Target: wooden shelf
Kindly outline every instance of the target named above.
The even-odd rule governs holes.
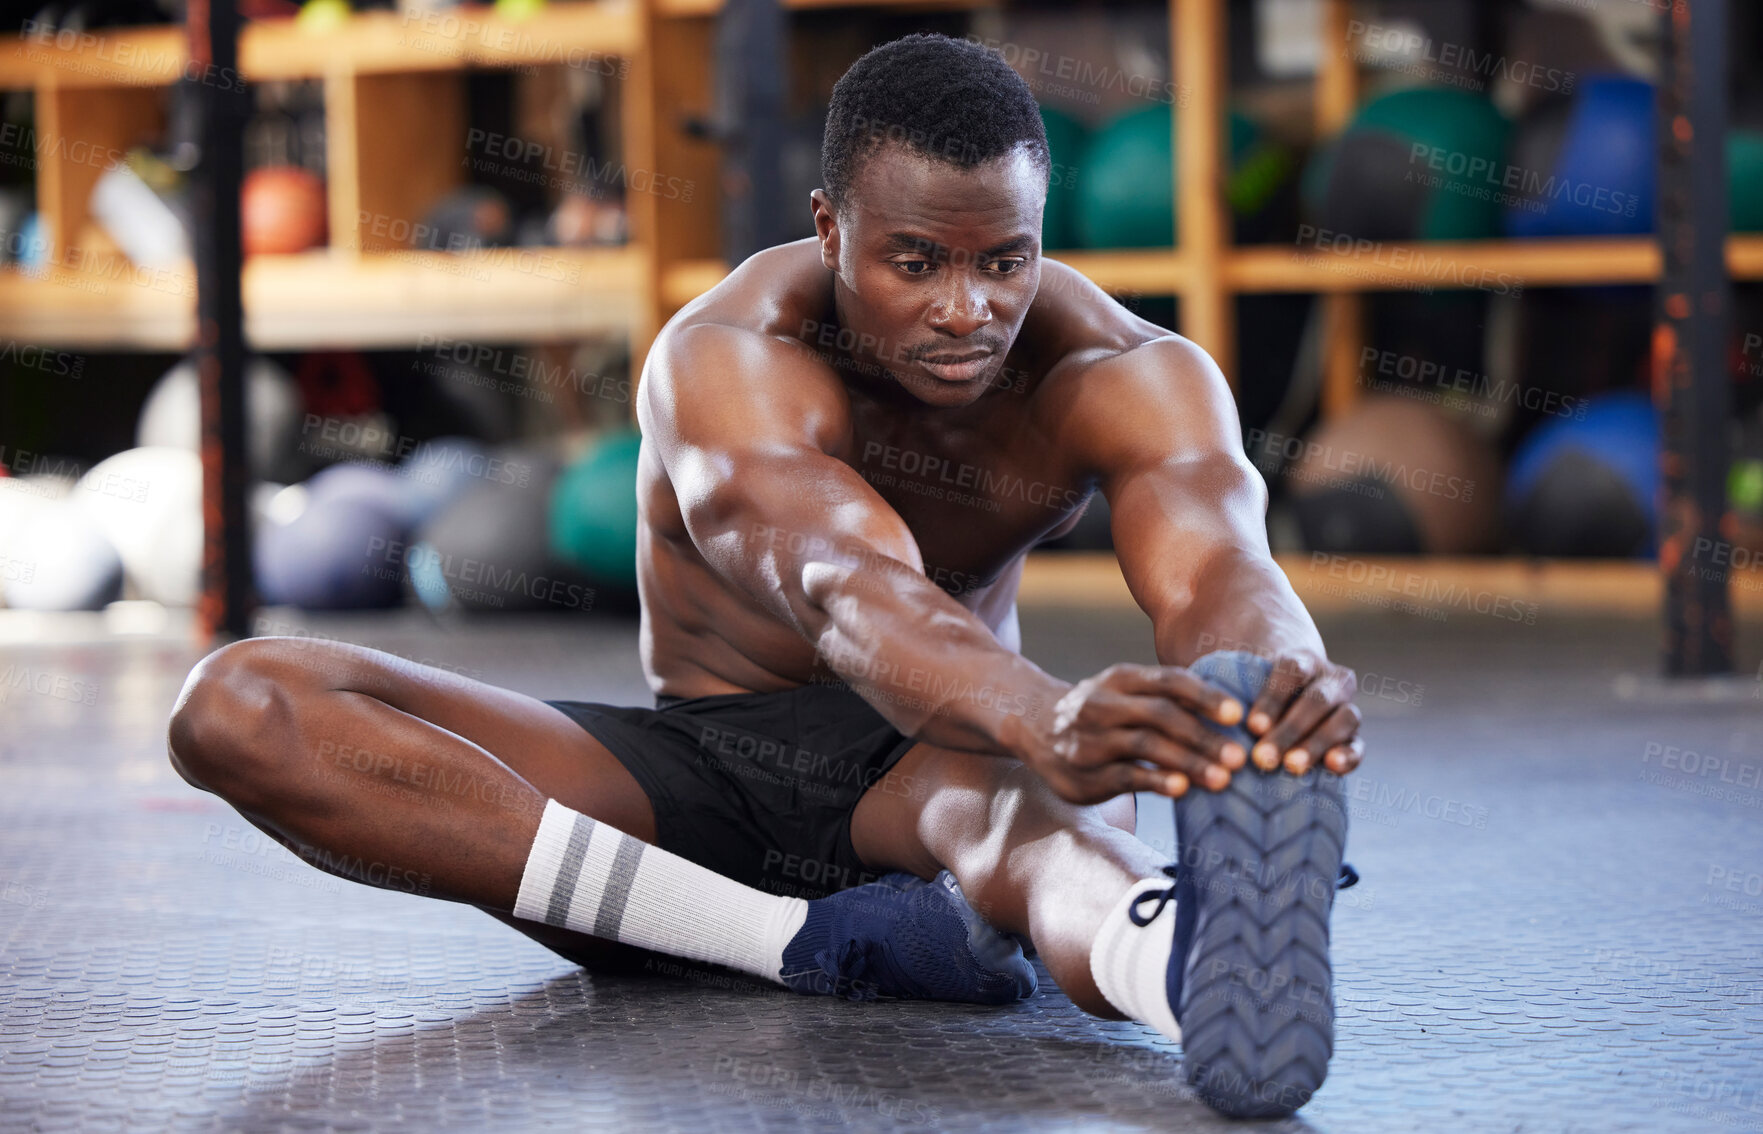
[[[1560,286],[1599,283],[1646,283],[1656,279],[1662,267],[1657,243],[1648,237],[1521,241],[1495,239],[1485,241],[1385,243],[1359,255],[1309,250],[1287,245],[1237,248],[1226,260],[1226,286],[1237,292],[1360,292],[1422,287],[1441,291],[1475,287],[1501,293],[1537,286]]]
[[[1352,293],[1426,287],[1444,291],[1479,286],[1494,291],[1550,286],[1585,286],[1651,283],[1658,278],[1662,262],[1656,242],[1649,237],[1558,240],[1503,240],[1385,244],[1361,256],[1309,253],[1289,245],[1236,247],[1225,254],[1223,271],[1226,290],[1240,294],[1290,292]],[[1178,295],[1189,283],[1188,264],[1177,248],[1134,250],[1051,250],[1044,255],[1075,268],[1107,291]],[[677,309],[720,281],[727,272],[720,260],[694,260],[674,263],[662,274],[663,303]],[[1730,236],[1726,255],[1734,279],[1763,280],[1763,234]]]
[[[1663,581],[1657,563],[1645,560],[1543,560],[1498,556],[1477,558],[1353,556],[1352,562],[1378,574],[1378,580],[1420,578],[1428,591],[1444,596],[1484,593],[1506,599],[1503,610],[1515,603],[1535,604],[1537,618],[1608,614],[1638,616],[1656,615],[1663,600]],[[1137,609],[1113,552],[1035,552],[1027,557],[1017,598],[1024,606],[1073,606],[1097,609]],[[1390,591],[1386,585],[1341,583],[1315,567],[1309,554],[1292,553],[1275,556],[1305,606],[1315,614],[1360,614],[1380,610]],[[1763,617],[1763,588],[1734,587],[1732,591],[1735,612],[1746,617]],[[1461,605],[1450,607],[1447,600],[1431,604],[1459,619],[1492,618]]]
[[[291,19],[254,21],[243,29],[240,39],[240,71],[250,80],[319,78],[331,72],[379,73],[558,64],[599,70],[611,66],[598,57],[631,56],[642,43],[641,13],[636,0],[598,0],[594,2],[554,4],[520,22],[501,19],[488,7],[459,8],[408,18],[396,12],[376,11],[355,15],[341,28],[323,33],[302,29]],[[183,76],[188,55],[183,28],[167,26],[105,31],[92,41],[64,47],[15,35],[0,43],[0,89],[25,89],[50,80],[63,87],[166,85]]]
[[[888,9],[931,11],[960,11],[998,7],[1001,0],[783,0],[783,8],[798,10],[819,10],[844,8],[874,10],[879,8]],[[650,0],[655,15],[670,18],[715,16],[723,7],[722,0]]]
[[[247,340],[255,350],[286,350],[328,347],[396,349],[417,346],[427,336],[486,343],[564,340],[628,327],[635,315],[646,267],[638,249],[506,248],[464,255],[422,250],[353,255],[329,249],[300,255],[254,257],[246,263],[243,280]],[[194,335],[194,281],[190,273],[131,274],[123,269],[112,274],[56,272],[40,277],[0,271],[0,334],[73,349],[186,350]]]

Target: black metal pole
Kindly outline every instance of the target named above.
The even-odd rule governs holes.
[[[248,90],[240,79],[237,62],[238,14],[234,0],[187,0],[186,19],[190,64],[185,77],[194,82],[198,155],[190,177],[197,287],[196,357],[200,386],[204,522],[203,591],[198,610],[199,631],[207,640],[243,638],[249,634],[248,620],[255,601],[252,584],[245,407],[240,193],[243,176],[243,130],[248,108]]]
[[[715,33],[717,112],[725,148],[722,167],[723,252],[728,264],[737,265],[753,253],[782,242],[790,231],[788,210],[804,207],[802,203],[783,201],[783,180],[787,15],[778,0],[727,0],[718,15]]]
[[[1655,394],[1661,403],[1663,433],[1660,567],[1665,576],[1665,670],[1673,677],[1730,672],[1733,630],[1728,589],[1729,554],[1721,555],[1729,456],[1729,402],[1726,355],[1731,289],[1725,261],[1727,202],[1725,148],[1727,128],[1727,0],[1682,0],[1667,6],[1658,123],[1660,146],[1658,229],[1664,259],[1653,365]]]

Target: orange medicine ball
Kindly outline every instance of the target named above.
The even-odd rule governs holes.
[[[251,171],[244,179],[241,204],[244,253],[248,255],[298,252],[326,242],[326,200],[324,182],[308,170],[292,166],[270,166]]]

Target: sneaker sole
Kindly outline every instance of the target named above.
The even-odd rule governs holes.
[[[1208,1106],[1238,1118],[1283,1118],[1305,1104],[1325,1079],[1333,1043],[1333,1001],[1329,951],[1329,921],[1348,828],[1337,775],[1315,770],[1298,777],[1284,772],[1262,773],[1251,765],[1237,772],[1223,792],[1194,789],[1174,802],[1182,879],[1179,902],[1188,901],[1195,920],[1177,1007],[1186,1079]]]

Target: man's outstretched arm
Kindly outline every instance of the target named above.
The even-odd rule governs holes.
[[[1203,682],[1179,671],[1110,672],[1092,697],[1099,707],[1086,715],[1072,712],[1071,687],[999,643],[985,623],[927,578],[919,549],[906,524],[854,469],[835,456],[849,440],[849,409],[839,380],[803,350],[780,340],[725,326],[696,326],[672,332],[646,376],[638,410],[646,438],[657,446],[694,543],[713,569],[767,611],[802,634],[825,662],[903,733],[939,747],[1020,758],[1074,802],[1096,802],[1133,789],[1177,794],[1230,747],[1240,767],[1241,748],[1194,724],[1194,713],[1237,721],[1243,708]]]
[[[1095,367],[1093,389],[1075,426],[1111,507],[1113,539],[1122,570],[1135,599],[1153,620],[1156,654],[1164,665],[1185,665],[1214,650],[1246,650],[1275,660],[1265,691],[1249,709],[1247,728],[1258,739],[1252,754],[1258,766],[1300,772],[1320,760],[1338,774],[1356,767],[1362,755],[1353,671],[1330,662],[1316,626],[1272,556],[1265,536],[1266,487],[1244,455],[1235,404],[1223,377],[1206,354],[1187,340],[1172,337],[1145,344]]]

